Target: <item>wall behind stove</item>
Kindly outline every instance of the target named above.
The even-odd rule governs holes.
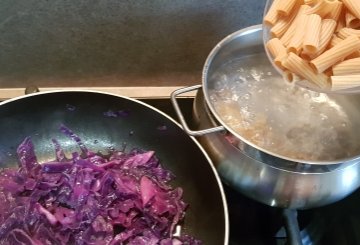
[[[131,86],[158,85],[162,86],[185,85],[199,82],[202,67],[206,57],[216,43],[228,34],[245,27],[260,23],[264,6],[266,0],[115,0],[0,0],[0,87],[20,87],[31,84],[42,86]]]

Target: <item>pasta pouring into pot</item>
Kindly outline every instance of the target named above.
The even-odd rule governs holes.
[[[273,0],[270,6],[264,17],[264,24],[269,30],[265,35],[265,45],[267,53],[275,67],[284,77],[286,81],[301,83],[308,87],[317,88],[317,90],[324,92],[344,91],[351,92],[359,92],[360,82],[360,2],[355,0]]]

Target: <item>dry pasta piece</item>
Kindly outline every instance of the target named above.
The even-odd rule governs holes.
[[[294,5],[294,9],[289,16],[284,16],[280,17],[273,27],[270,30],[271,35],[274,37],[278,37],[280,38],[284,34],[291,24],[297,15],[300,6],[298,3],[295,7]]]
[[[310,14],[307,18],[307,20],[305,32],[303,42],[303,47],[304,51],[310,54],[317,52],[319,48],[320,40],[321,25],[322,23],[321,18],[319,15],[315,14]]]
[[[291,83],[293,82],[297,82],[301,80],[302,80],[299,76],[294,73],[287,70],[286,69],[283,73],[283,79],[287,82]]]
[[[280,68],[282,69],[283,68],[281,64],[282,59],[287,55],[286,49],[279,39],[277,38],[272,38],[266,43],[266,47],[274,59],[274,63]]]
[[[334,34],[333,34],[332,38],[328,47],[331,48],[333,47],[342,41],[343,39],[340,38]],[[345,59],[350,59],[360,57],[360,51],[356,51],[354,52],[348,56],[347,56],[343,59],[347,60]]]
[[[305,52],[301,52],[299,55],[301,58],[307,61],[310,61],[312,58],[311,59],[312,55]]]
[[[337,26],[335,30],[335,32],[337,32],[343,28],[346,27],[345,15],[346,14],[342,13],[337,21]]]
[[[333,34],[329,45],[330,48],[333,47],[342,41],[343,39],[338,37],[337,35]]]
[[[277,38],[272,38],[266,43],[266,47],[267,49],[271,54],[274,58],[280,56],[285,55],[287,54],[286,49],[279,39]]]
[[[264,23],[271,26],[275,24],[278,18],[278,16],[277,9],[280,2],[282,2],[282,0],[274,0],[268,11],[264,17]]]
[[[359,0],[342,0],[342,1],[350,12],[359,19],[360,19],[360,5]]]
[[[321,1],[320,1],[314,6],[308,10],[307,9],[306,14],[317,14],[321,16],[323,18],[327,15],[334,9],[337,7],[338,3],[338,1],[336,0],[323,0]]]
[[[311,67],[312,67],[319,73],[321,73],[336,63],[352,53],[360,49],[360,39],[356,36],[350,36],[345,39],[330,49],[326,51],[310,62]]]
[[[337,21],[338,21],[341,15],[343,8],[343,3],[338,1],[336,2],[335,2],[333,7],[330,11],[325,17],[325,18],[329,18],[334,20]]]
[[[299,54],[301,50],[305,32],[307,21],[309,15],[303,13],[299,18],[296,25],[295,30],[295,32],[291,39],[289,44],[287,47],[287,51]]]
[[[285,16],[289,16],[290,12],[291,12],[298,1],[299,0],[282,0],[280,4],[278,5],[277,10],[278,14]]]
[[[324,74],[328,77],[329,77],[333,76],[333,72],[331,68],[327,69],[325,72],[324,70]]]
[[[332,67],[333,75],[338,76],[344,75],[359,74],[360,76],[360,58],[354,58],[352,59],[346,60],[340,63],[339,63]]]
[[[296,17],[294,19],[291,24],[288,28],[284,34],[280,39],[282,43],[286,46],[288,46],[295,32],[297,24],[300,18],[305,11],[311,7],[307,5],[301,5],[298,12],[297,13]]]
[[[319,74],[315,73],[314,71],[307,62],[295,54],[290,52],[286,59],[283,60],[282,64],[285,68],[301,77],[302,77],[318,86],[318,87],[323,88],[328,88],[330,84],[329,84],[327,76],[321,73]]]
[[[312,55],[311,54],[311,58],[314,58],[318,56],[325,51],[325,50],[329,44],[333,37],[336,26],[336,21],[335,21],[332,19],[323,19],[321,23],[321,28],[320,35],[319,46],[317,52]]]
[[[349,89],[353,88],[358,87],[360,86],[360,75],[346,75],[342,76],[331,76],[331,81],[332,85],[331,89],[334,91],[341,90]]]
[[[307,5],[314,5],[319,1],[317,0],[304,0],[304,3]]]
[[[356,51],[345,58],[345,60],[356,58],[360,57],[360,50],[359,50],[357,51]]]
[[[345,27],[340,30],[339,31],[337,35],[341,38],[344,39],[352,35],[358,36],[360,39],[360,30],[358,30],[350,28]]]
[[[346,27],[353,28],[355,29],[356,28],[360,27],[360,19],[357,18],[349,12],[348,11],[345,13],[345,17]]]

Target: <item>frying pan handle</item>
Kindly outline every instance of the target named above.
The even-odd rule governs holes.
[[[196,85],[188,87],[182,88],[176,90],[171,93],[171,101],[175,111],[184,130],[188,135],[195,136],[200,136],[216,132],[224,131],[226,129],[222,126],[220,126],[202,130],[194,131],[189,128],[182,113],[176,98],[179,95],[190,92],[200,89],[203,85]]]

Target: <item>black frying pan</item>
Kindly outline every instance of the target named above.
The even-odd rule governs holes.
[[[191,205],[186,215],[184,229],[188,233],[208,244],[220,245],[228,242],[228,221],[225,197],[218,177],[209,159],[197,142],[187,135],[183,131],[172,119],[159,111],[139,101],[113,95],[96,92],[84,91],[60,91],[48,93],[39,93],[18,98],[0,103],[0,161],[2,166],[17,164],[15,153],[16,148],[26,136],[32,136],[39,162],[54,159],[54,151],[51,139],[56,138],[67,153],[78,150],[75,143],[61,133],[58,129],[61,124],[66,125],[82,138],[84,143],[89,149],[106,153],[109,148],[122,148],[126,145],[127,150],[135,147],[149,150],[154,150],[165,168],[170,169],[176,176],[173,186],[181,186],[184,190],[184,200]],[[122,115],[116,118],[112,117],[106,117],[103,113],[110,110],[116,111],[121,110],[129,111],[129,115]]]

